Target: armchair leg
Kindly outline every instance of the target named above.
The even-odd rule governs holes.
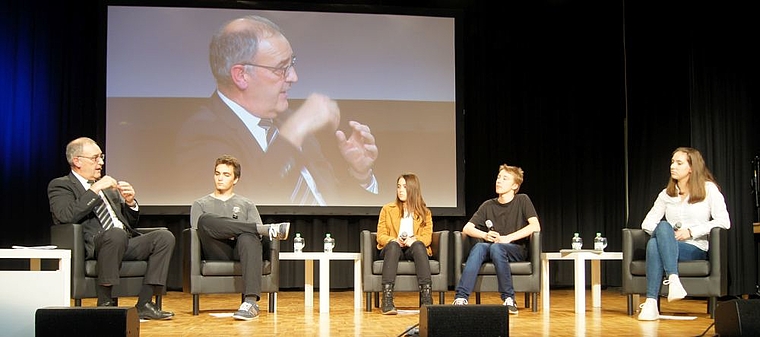
[[[474,293],[476,294],[476,304],[480,304],[481,302],[481,293],[479,292]]]
[[[524,305],[525,308],[529,308],[531,303],[530,293],[526,292],[525,294],[524,292],[524,300],[525,304]]]
[[[531,293],[532,301],[532,305],[531,303],[532,308],[532,312],[537,312],[538,310],[538,293],[534,292],[535,293]]]
[[[627,294],[627,313],[630,317],[631,316],[634,314],[633,305],[633,294]]]
[[[439,292],[439,304],[443,305],[444,303],[445,305],[445,292],[441,291],[443,292]]]
[[[715,314],[715,310],[717,303],[717,297],[709,297],[708,300],[708,306],[707,310],[710,315],[710,318],[714,319]]]
[[[371,312],[372,310],[372,297],[373,292],[365,292],[366,296],[365,305],[365,309],[367,312]]]
[[[193,300],[192,309],[193,315],[195,316],[199,315],[199,294],[193,294],[192,296]]]
[[[277,296],[277,292],[272,292],[268,293],[268,312],[271,313],[275,313],[276,311]]]
[[[74,299],[74,306],[79,307],[83,306],[82,305],[82,300],[80,299]]]
[[[374,304],[375,308],[379,308],[380,306],[380,301],[379,297],[380,293],[378,292],[374,292]]]

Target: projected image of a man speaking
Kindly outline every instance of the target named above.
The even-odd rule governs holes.
[[[297,109],[289,109],[288,91],[298,80],[295,54],[288,40],[277,25],[264,17],[251,15],[226,22],[212,38],[209,50],[209,63],[218,87],[208,100],[182,124],[177,134],[177,164],[185,171],[222,154],[235,155],[248,170],[249,190],[267,195],[268,200],[283,204],[320,205],[337,204],[341,194],[352,195],[354,189],[377,195],[378,186],[373,167],[378,157],[378,148],[369,126],[356,121],[348,121],[346,131],[339,129],[341,117],[337,102],[324,95],[315,93],[308,96]],[[328,160],[323,151],[338,151],[340,160]],[[325,142],[319,139],[320,134],[333,136]]]

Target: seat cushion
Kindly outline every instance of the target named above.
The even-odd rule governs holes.
[[[678,272],[680,277],[702,277],[710,275],[710,262],[706,260],[695,260],[693,261],[682,261],[678,263]],[[637,276],[646,276],[646,260],[636,260],[631,262],[630,268],[631,270],[631,274]]]
[[[405,261],[399,261],[397,272],[397,275],[416,275],[415,266],[413,261],[403,260]],[[431,275],[436,275],[440,274],[441,267],[439,260],[429,260],[431,272]],[[372,270],[373,275],[382,275],[383,264],[383,260],[373,261]]]
[[[520,262],[512,262],[510,263],[512,275],[532,275],[533,270],[532,263],[527,261]],[[496,275],[496,270],[494,264],[490,262],[487,262],[482,265],[478,274],[481,275]],[[462,263],[460,269],[464,270],[465,263]]]
[[[147,271],[147,261],[123,261],[120,269],[119,276],[122,277],[135,277],[144,276]],[[85,260],[85,273],[86,277],[97,277],[97,260]]]
[[[221,261],[203,260],[201,263],[200,273],[204,276],[238,276],[242,275],[242,264],[238,261]],[[266,275],[271,274],[271,261],[265,259],[262,266],[262,275]]]

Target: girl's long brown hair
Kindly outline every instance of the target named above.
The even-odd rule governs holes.
[[[396,194],[396,203],[400,210],[401,217],[403,217],[404,211],[405,210],[414,216],[422,218],[422,222],[421,226],[426,226],[425,220],[428,209],[422,195],[420,183],[418,177],[413,173],[403,173],[397,179],[397,183],[402,178],[404,178],[406,182],[407,199],[405,203],[400,200]]]
[[[689,193],[689,203],[692,204],[700,202],[704,200],[706,196],[705,183],[709,181],[714,183],[719,187],[710,171],[707,167],[701,153],[696,149],[688,147],[680,147],[673,151],[673,155],[680,151],[687,155],[687,160],[692,170],[688,183]],[[676,179],[670,178],[666,188],[666,192],[669,196],[674,197],[678,195],[677,185],[678,181]]]

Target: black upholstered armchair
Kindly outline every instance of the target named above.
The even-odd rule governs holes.
[[[362,259],[363,290],[366,294],[366,311],[372,311],[371,302],[372,294],[375,293],[375,307],[379,307],[379,295],[382,290],[382,276],[383,260],[379,258],[380,251],[377,249],[376,232],[371,232],[363,229],[360,240],[360,248]],[[439,304],[445,304],[445,293],[448,289],[448,280],[450,272],[449,245],[449,231],[433,231],[431,247],[433,255],[429,258],[431,273],[431,290],[439,293]],[[414,261],[399,261],[397,275],[394,290],[404,292],[418,292],[419,288],[414,265]]]
[[[538,307],[538,294],[541,288],[540,261],[542,249],[542,244],[540,232],[533,232],[529,238],[527,250],[528,255],[526,261],[516,262],[510,262],[515,293],[525,293],[525,308],[531,307],[533,312],[536,312]],[[477,239],[465,235],[459,231],[454,231],[454,264],[455,280],[458,284],[470,251],[473,245],[477,243]],[[476,298],[476,304],[480,304],[480,292],[494,292],[498,291],[498,285],[495,267],[492,262],[486,262],[480,268],[473,292],[475,292]]]
[[[196,229],[188,228],[183,231],[183,291],[191,293],[193,300],[193,315],[199,315],[199,308],[200,294],[223,293],[240,293],[242,302],[244,285],[242,278],[242,268],[239,261],[215,261],[203,259],[200,241]],[[276,240],[271,241],[266,235],[262,240],[263,257],[262,274],[262,293],[268,293],[268,312],[275,312],[277,293],[279,289],[279,260],[280,242]]]
[[[51,243],[59,248],[71,250],[71,296],[74,300],[75,306],[81,306],[82,298],[96,298],[97,264],[96,259],[85,259],[86,255],[82,224],[63,224],[51,226]],[[143,284],[143,278],[147,270],[147,261],[123,261],[120,270],[120,284],[113,286],[112,294],[116,297],[131,296],[138,296]],[[162,228],[135,228],[139,232],[145,232],[155,230],[167,230]],[[161,308],[161,295],[156,295],[156,304]]]
[[[713,317],[718,297],[727,295],[727,229],[717,228],[712,229],[709,235],[709,243],[708,260],[684,261],[678,263],[679,277],[682,284],[689,296],[708,297],[707,312]],[[635,309],[634,294],[646,295],[646,246],[650,236],[641,229],[634,229],[624,228],[622,251],[623,255],[622,268],[622,293],[627,295],[627,309],[628,315],[633,315]],[[661,295],[667,295],[667,285],[664,290]]]

